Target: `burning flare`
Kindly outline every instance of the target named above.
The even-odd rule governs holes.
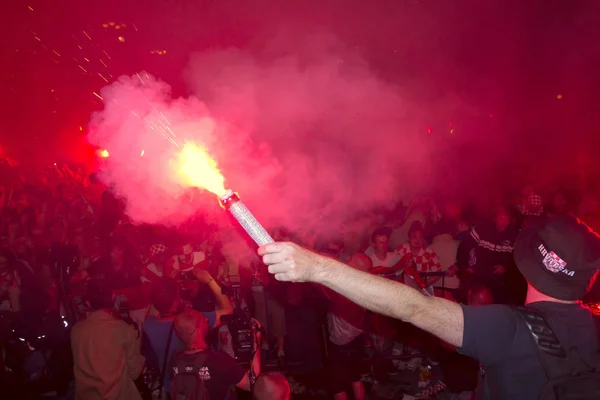
[[[205,150],[200,148],[191,142],[186,142],[181,151],[176,155],[174,160],[176,170],[179,174],[183,185],[203,188],[218,196],[222,196],[227,192],[224,186],[224,178],[218,168],[216,163]]]

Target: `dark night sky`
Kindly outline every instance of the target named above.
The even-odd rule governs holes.
[[[1,93],[0,156],[7,155],[20,161],[83,158],[84,140],[78,126],[87,124],[91,111],[102,106],[92,94],[105,84],[98,72],[108,79],[145,70],[169,82],[178,94],[186,94],[182,73],[193,51],[234,46],[264,54],[267,45],[280,37],[288,48],[294,49],[295,39],[314,31],[329,31],[357,50],[380,76],[410,90],[414,102],[425,106],[433,99],[455,97],[461,101],[453,115],[431,115],[434,133],[446,126],[448,117],[464,125],[458,151],[473,151],[469,146],[479,146],[483,120],[495,118],[495,133],[514,144],[516,158],[528,160],[532,147],[563,157],[566,152],[574,158],[579,149],[590,149],[598,144],[598,109],[600,102],[600,2],[592,0],[421,0],[310,0],[306,1],[246,0],[131,0],[127,1],[73,0],[8,0],[3,4],[8,43],[3,46]],[[108,22],[127,25],[118,31],[114,27],[102,28]],[[168,50],[163,56],[150,53],[157,50]]]

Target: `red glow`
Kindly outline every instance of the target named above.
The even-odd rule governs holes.
[[[428,127],[427,130],[428,134],[431,134],[432,132],[431,127]]]

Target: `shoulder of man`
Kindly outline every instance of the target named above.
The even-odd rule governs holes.
[[[497,304],[492,305],[478,306],[462,306],[463,311],[464,325],[463,342],[460,351],[463,354],[468,355],[479,360],[483,365],[490,365],[495,363],[507,356],[514,342],[514,339],[518,329],[518,318],[513,309],[509,306]]]

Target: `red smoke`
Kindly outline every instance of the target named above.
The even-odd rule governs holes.
[[[122,78],[100,91],[105,103],[105,110],[93,116],[89,138],[91,143],[111,152],[100,178],[127,199],[128,214],[134,221],[177,225],[199,210],[214,212],[218,203],[214,196],[204,196],[191,201],[184,188],[178,186],[168,163],[178,149],[171,140],[181,145],[186,138],[206,147],[225,176],[227,187],[239,192],[242,199],[266,227],[284,226],[294,230],[338,230],[342,222],[355,213],[376,206],[392,207],[405,196],[426,185],[430,151],[420,110],[402,97],[400,89],[378,78],[359,57],[328,37],[311,38],[320,45],[298,53],[255,57],[235,49],[194,55],[185,74],[194,97],[172,99],[168,85],[144,74]]]

